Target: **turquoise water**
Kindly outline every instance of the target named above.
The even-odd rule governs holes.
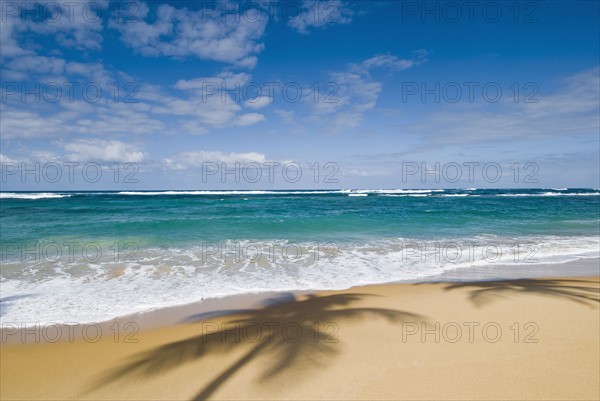
[[[448,270],[474,266],[522,265],[524,269],[532,269],[541,263],[558,263],[581,258],[598,257],[600,230],[600,191],[590,189],[442,190],[277,191],[87,192],[33,193],[0,193],[0,248],[3,319],[17,322],[102,320],[155,307],[191,302],[204,298],[259,291],[340,288],[363,284],[431,277]]]

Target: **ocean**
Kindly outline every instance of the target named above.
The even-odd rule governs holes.
[[[519,267],[525,276],[547,266],[600,257],[600,189],[473,189],[454,190],[437,189],[250,191],[26,192],[0,192],[1,321],[13,324],[78,323],[95,322],[162,307],[239,294],[279,291],[341,289],[358,285],[415,280],[431,280],[444,273],[475,267],[491,272],[493,277],[502,277],[502,266]]]

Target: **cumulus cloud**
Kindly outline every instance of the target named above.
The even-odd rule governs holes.
[[[195,168],[202,167],[203,163],[224,163],[228,165],[243,164],[252,162],[262,164],[270,161],[265,154],[256,152],[238,153],[232,152],[228,153],[217,151],[190,151],[177,154],[168,158],[163,159],[163,164],[167,169],[176,170],[185,170],[191,168]]]
[[[277,114],[285,124],[290,125],[292,125],[296,124],[295,115],[294,111],[289,110],[277,109],[273,111]]]
[[[213,77],[201,77],[188,80],[179,80],[174,86],[175,88],[185,90],[199,90],[210,93],[216,93],[216,91],[236,90],[236,88],[240,88],[250,82],[252,75],[245,73],[235,73],[228,71],[224,71]]]
[[[563,80],[563,86],[554,92],[542,96],[538,94],[538,101],[529,103],[520,102],[516,103],[512,97],[506,97],[497,103],[489,104],[482,101],[465,104],[451,104],[440,110],[431,111],[419,122],[404,126],[403,131],[418,138],[420,143],[417,147],[406,151],[406,153],[436,149],[446,146],[460,146],[466,144],[484,143],[496,145],[500,142],[520,140],[534,140],[542,138],[572,136],[592,136],[596,141],[600,130],[600,117],[598,113],[598,105],[600,101],[600,66],[574,74]]]
[[[25,49],[20,46],[18,42],[18,35],[25,30],[23,25],[18,18],[7,14],[4,12],[2,13],[3,21],[1,22],[0,37],[0,47],[2,50],[0,53],[0,59],[11,58],[11,57],[34,54],[33,52]]]
[[[236,126],[248,126],[265,121],[265,116],[258,113],[244,113],[244,103],[234,100],[235,94],[221,91],[220,87],[207,93],[201,89],[201,82],[225,83],[229,89],[236,83],[243,83],[250,79],[250,75],[223,73],[216,76],[176,82],[174,88],[185,88],[182,93],[160,86],[143,83],[135,87],[136,91],[130,102],[123,102],[128,91],[122,90],[119,101],[114,101],[113,94],[107,87],[102,88],[104,95],[96,104],[81,98],[69,99],[66,89],[58,102],[52,103],[44,101],[36,102],[36,108],[30,107],[34,100],[33,94],[23,101],[19,93],[11,95],[3,93],[7,100],[0,105],[3,117],[0,121],[3,139],[31,138],[74,137],[91,134],[101,135],[108,139],[125,135],[182,134],[201,135],[207,133],[210,128],[222,128]],[[69,71],[69,76],[73,76],[76,72],[99,76],[98,80],[102,79],[104,73],[100,65],[97,70],[90,65],[82,65],[74,63],[53,63],[50,57],[45,67],[58,73]],[[35,60],[32,64],[25,62],[21,67],[32,67],[39,60]]]
[[[399,71],[408,69],[426,62],[429,52],[424,49],[420,49],[413,52],[411,58],[403,59],[391,54],[377,55],[358,64],[351,64],[349,69],[353,72],[361,74],[368,74],[372,69],[379,68],[384,68],[393,71]]]
[[[246,68],[253,68],[257,61],[256,55],[264,49],[264,44],[259,42],[263,37],[268,18],[257,18],[251,10],[240,10],[244,14],[216,13],[203,7],[200,11],[192,11],[185,8],[177,8],[164,4],[159,6],[153,14],[147,4],[140,1],[135,21],[111,21],[110,26],[118,30],[124,43],[144,56],[167,56],[176,58],[193,57],[227,63]]]
[[[12,159],[7,156],[3,155],[5,154],[0,153],[0,163],[14,163],[17,161],[13,159]]]
[[[3,99],[0,126],[4,140],[32,138],[76,138],[82,135],[102,135],[108,139],[130,134],[147,135],[161,133],[201,135],[207,133],[209,127],[215,128],[252,125],[265,120],[263,115],[256,113],[244,113],[242,108],[257,109],[266,106],[268,98],[247,105],[226,92],[248,82],[252,78],[249,74],[224,71],[215,76],[177,81],[173,88],[185,91],[181,94],[166,88],[141,82],[129,83],[133,78],[105,66],[101,61],[85,62],[59,57],[60,51],[42,54],[40,45],[31,40],[34,36],[25,34],[52,35],[61,46],[85,50],[99,50],[101,46],[103,23],[99,17],[108,6],[108,0],[89,0],[69,4],[44,0],[38,6],[49,12],[54,20],[48,21],[33,18],[22,21],[18,13],[6,17],[0,30],[0,44],[2,48],[2,75],[5,80],[27,82],[29,88],[37,88],[38,94],[28,94],[24,100],[19,91],[8,94],[7,87],[0,88]],[[263,48],[259,41],[266,21],[246,19],[242,18],[237,22],[214,13],[204,15],[205,11],[191,12],[166,5],[158,8],[155,22],[147,23],[144,19],[153,17],[145,3],[139,3],[140,7],[135,14],[143,20],[137,22],[117,24],[126,37],[130,29],[131,35],[151,47],[158,39],[157,47],[165,55],[182,56],[188,53],[202,58],[233,63],[242,66],[254,65],[254,55]],[[38,98],[45,89],[44,85],[51,83],[55,88],[57,83],[62,93],[56,102]],[[100,88],[103,94],[95,102],[83,97],[82,88],[89,84]],[[172,36],[163,37],[162,22],[172,25]],[[202,83],[216,85],[216,91],[210,86],[210,94],[203,90]],[[66,88],[61,82],[74,82],[76,87]],[[13,3],[17,7],[25,7],[24,3]],[[49,92],[51,98],[57,90],[53,89]],[[149,35],[144,40],[143,31]]]
[[[164,94],[161,104],[151,109],[157,114],[170,114],[189,117],[200,123],[214,127],[243,126],[252,125],[265,120],[264,116],[258,113],[243,113],[241,104],[254,109],[263,107],[270,103],[270,98],[247,101],[243,101],[245,91],[243,86],[250,82],[252,78],[251,74],[241,73],[233,73],[229,71],[224,71],[213,77],[204,77],[187,80],[180,80],[173,86],[188,93],[183,97],[176,97],[171,94]]]
[[[428,53],[424,49],[413,52],[412,58],[402,59],[391,54],[374,56],[357,64],[350,64],[345,71],[334,72],[330,74],[330,81],[333,87],[325,88],[330,92],[321,93],[319,97],[323,101],[315,102],[311,101],[314,97],[309,97],[314,114],[312,119],[324,127],[326,132],[335,134],[347,129],[355,128],[361,124],[364,113],[375,108],[377,100],[383,88],[383,84],[371,77],[374,70],[383,68],[391,72],[404,70],[426,62]]]
[[[48,35],[52,35],[59,45],[66,47],[75,48],[81,50],[100,50],[102,46],[102,32],[103,28],[102,15],[109,5],[109,0],[86,0],[75,2],[58,2],[51,0],[42,0],[40,3],[46,14],[49,18],[42,22],[30,22],[30,29],[37,34]]]
[[[97,139],[82,139],[62,145],[68,153],[66,157],[68,161],[87,162],[121,162],[125,163],[130,162],[142,162],[147,157],[144,153],[134,146],[120,141],[109,141]]]
[[[51,37],[61,46],[81,50],[100,50],[102,46],[102,32],[103,28],[102,15],[109,4],[108,0],[85,0],[74,2],[60,2],[49,0],[39,0],[34,3],[22,2],[6,2],[3,7],[2,24],[0,31],[0,44],[3,58],[34,54],[35,52],[19,43],[20,37],[28,32]]]
[[[340,0],[304,0],[301,7],[298,15],[288,20],[288,25],[300,33],[305,34],[309,33],[310,28],[323,28],[331,25],[340,24],[347,24],[351,22],[354,14],[350,8]]]
[[[244,104],[246,105],[244,106],[254,109],[259,109],[264,107],[267,106],[272,103],[273,99],[271,97],[267,96],[258,96],[258,97],[250,99],[245,100]]]
[[[196,121],[190,120],[186,120],[188,121],[183,121],[179,123],[182,132],[193,135],[202,135],[207,134],[208,130]]]
[[[246,126],[253,125],[257,123],[265,120],[265,117],[263,115],[256,113],[247,113],[239,116],[235,121],[235,125],[242,126]]]
[[[31,108],[27,103],[3,104],[0,125],[3,139],[40,138],[66,138],[94,134],[109,137],[137,134],[144,135],[163,132],[167,128],[162,121],[151,115],[149,106],[141,103],[135,104],[106,102],[106,104],[93,104],[80,100],[72,102],[64,100],[59,103],[48,105],[41,103],[39,108]]]

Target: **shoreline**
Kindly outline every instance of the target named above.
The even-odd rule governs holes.
[[[3,321],[0,330],[0,346],[41,342],[45,338],[52,340],[54,332],[60,331],[60,341],[77,341],[86,338],[95,338],[97,332],[101,336],[121,336],[123,331],[127,333],[140,332],[174,326],[190,322],[190,315],[197,319],[216,318],[255,310],[287,301],[295,297],[326,292],[347,291],[360,291],[365,288],[400,284],[457,283],[491,282],[503,280],[512,280],[542,278],[567,278],[600,276],[600,258],[581,258],[576,260],[562,263],[521,265],[497,265],[473,267],[450,270],[437,275],[418,279],[359,285],[341,289],[278,291],[239,294],[215,298],[210,298],[185,304],[153,308],[148,310],[116,317],[108,320],[93,322],[81,322],[74,325],[59,323],[36,324],[27,327]],[[524,273],[524,267],[529,269]]]
[[[600,276],[600,258],[582,258],[561,263],[520,265],[494,265],[463,268],[450,270],[437,275],[417,279],[358,285],[340,289],[321,289],[246,293],[206,299],[184,304],[153,308],[148,310],[115,317],[104,321],[80,322],[75,325],[60,323],[38,323],[26,326],[3,321],[0,327],[0,346],[36,342],[45,337],[45,332],[59,330],[62,334],[59,341],[75,341],[83,339],[86,335],[93,338],[98,331],[103,335],[120,335],[124,327],[129,332],[144,331],[168,327],[186,323],[192,314],[197,318],[206,318],[221,317],[241,312],[255,310],[289,300],[297,296],[334,291],[360,290],[364,288],[400,284],[491,282],[495,281],[540,278],[567,278]],[[529,268],[525,273],[523,268]],[[48,338],[52,339],[51,333]]]
[[[170,399],[411,399],[597,399],[599,395],[600,353],[600,276],[492,281],[384,284],[290,296],[289,301],[227,315],[206,317],[190,314],[185,323],[141,331],[131,338],[106,336],[97,340],[2,346],[0,361],[2,385],[0,399],[84,399],[97,400]]]

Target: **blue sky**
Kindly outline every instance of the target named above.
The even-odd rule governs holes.
[[[597,1],[543,2],[492,2],[308,1],[125,1],[92,0],[71,2],[2,2],[0,35],[2,84],[0,155],[2,166],[2,190],[133,189],[392,188],[539,187],[600,187],[599,167],[600,13]],[[221,173],[237,167],[238,175]],[[261,179],[256,178],[256,166],[261,168]]]

